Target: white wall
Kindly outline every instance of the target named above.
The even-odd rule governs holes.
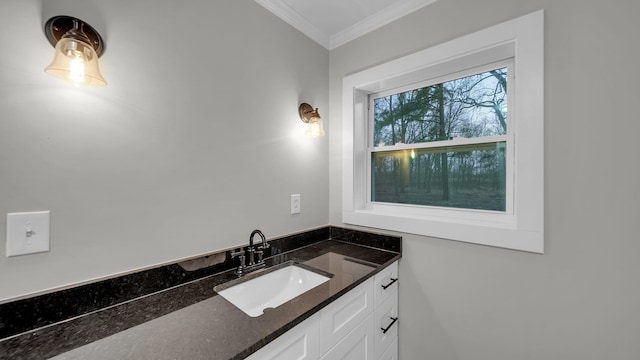
[[[545,255],[540,255],[404,234],[400,295],[400,354],[402,359],[467,360],[637,359],[640,355],[640,237],[637,226],[640,213],[639,119],[636,105],[640,96],[640,45],[638,41],[640,5],[638,1],[528,0],[441,0],[420,11],[332,51],[330,62],[331,142],[331,223],[341,223],[341,90],[343,76],[451,39],[541,9],[545,9]]]
[[[111,0],[3,0],[0,5],[5,31],[0,33],[0,150],[0,233],[4,239],[7,212],[51,210],[51,252],[6,259],[3,240],[0,247],[0,301],[28,294],[246,243],[251,230],[259,228],[270,237],[328,224],[328,137],[312,140],[300,135],[305,131],[296,111],[300,101],[310,102],[328,116],[328,51],[284,23],[252,0]],[[54,54],[41,29],[48,17],[61,14],[77,16],[99,29],[106,41],[106,51],[99,64],[109,85],[103,88],[77,88],[43,73]],[[302,194],[302,215],[290,216],[289,199],[291,193]]]

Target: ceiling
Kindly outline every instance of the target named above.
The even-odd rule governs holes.
[[[282,19],[326,48],[331,50],[341,45],[434,2],[438,0],[254,0]]]

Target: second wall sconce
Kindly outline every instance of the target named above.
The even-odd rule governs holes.
[[[47,21],[44,29],[46,37],[55,48],[55,53],[53,61],[45,70],[48,74],[68,80],[77,85],[86,85],[103,86],[107,84],[98,67],[98,58],[104,52],[104,41],[98,32],[92,27],[81,20],[68,16],[55,16]]]
[[[308,124],[305,134],[311,137],[320,137],[325,135],[325,133],[322,125],[322,121],[317,108],[314,109],[310,104],[306,103],[302,103],[299,107],[299,115],[302,121]]]

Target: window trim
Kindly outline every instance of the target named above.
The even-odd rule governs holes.
[[[345,77],[343,83],[343,202],[342,219],[344,223],[493,246],[540,253],[544,252],[544,105],[543,9],[531,14],[455,39]],[[430,209],[400,204],[380,204],[368,202],[370,185],[368,181],[369,134],[368,117],[369,94],[380,92],[407,85],[414,79],[424,80],[448,73],[507,59],[514,57],[514,75],[517,83],[513,98],[509,100],[509,127],[513,127],[513,168],[514,179],[513,212],[496,214],[488,211],[445,208]]]

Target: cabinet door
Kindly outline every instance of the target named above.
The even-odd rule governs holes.
[[[320,359],[324,360],[374,360],[374,334],[373,329],[374,321],[373,314],[372,313],[335,346]]]
[[[374,288],[375,296],[375,301],[377,307],[392,294],[398,289],[398,263],[397,261],[392,264],[375,275],[375,284]]]
[[[373,299],[373,284],[375,279],[371,278],[366,281],[322,309],[320,313],[320,350],[323,355],[328,351],[362,322],[368,315],[373,313],[374,306]]]
[[[250,360],[316,360],[320,358],[319,343],[319,315],[315,314],[262,348],[245,359]]]
[[[396,339],[398,334],[398,295],[397,291],[392,294],[381,304],[376,307],[375,312],[375,324],[374,328],[375,336],[375,350],[376,358],[379,358]]]

